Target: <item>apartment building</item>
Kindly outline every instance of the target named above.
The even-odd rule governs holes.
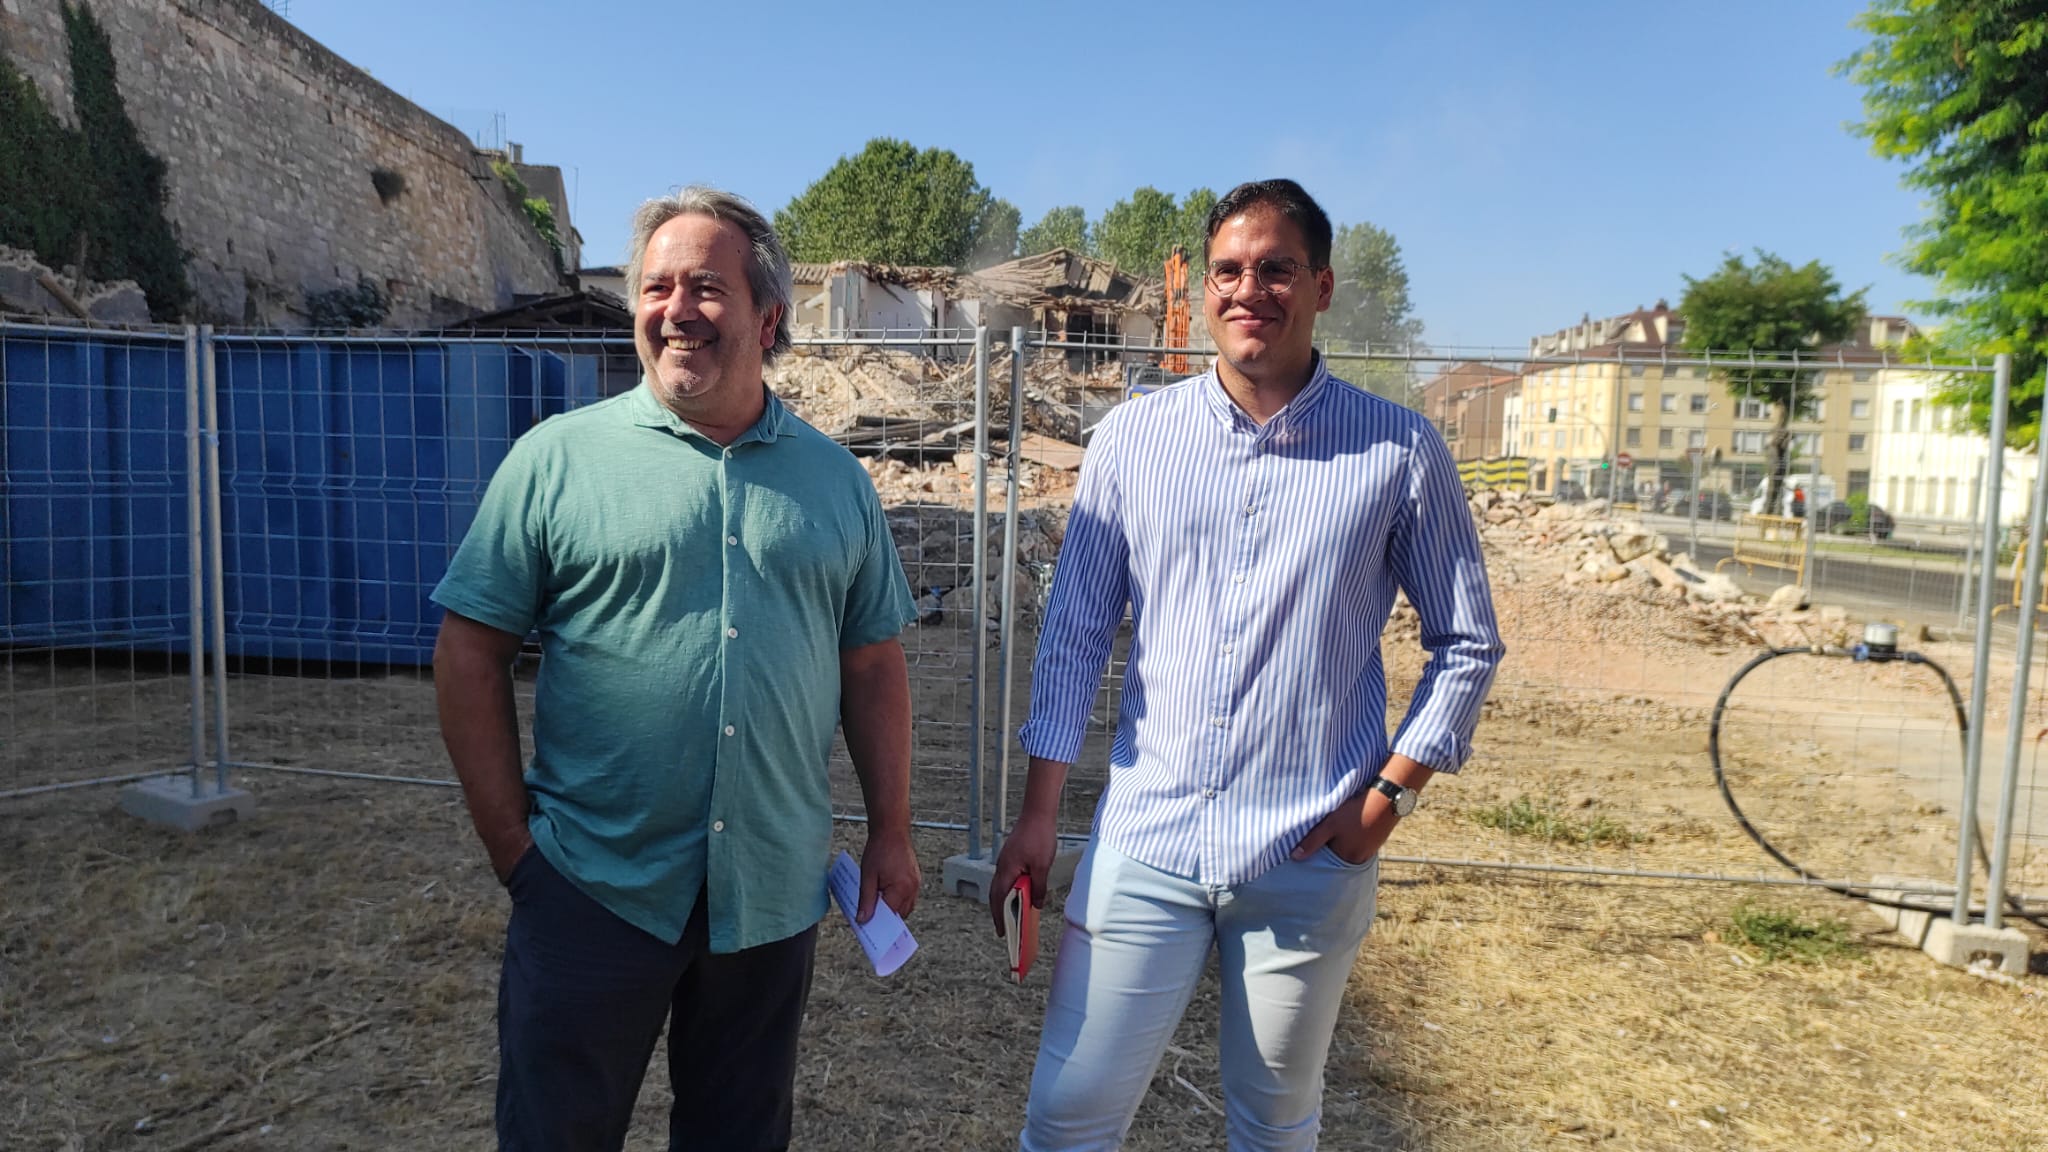
[[[1692,487],[1696,464],[1701,485],[1746,494],[1760,485],[1769,466],[1768,439],[1774,416],[1763,399],[1733,394],[1705,368],[1664,363],[1682,356],[1683,318],[1662,299],[1653,307],[1599,320],[1585,317],[1578,325],[1532,339],[1522,378],[1520,410],[1509,450],[1531,459],[1532,488],[1553,493],[1568,480],[1593,493],[1613,490],[1626,494]],[[1845,494],[1870,491],[1883,349],[1901,343],[1910,328],[1901,317],[1872,317],[1854,339],[1815,353],[1830,365],[1817,375],[1815,411],[1792,423],[1794,471],[1818,468]]]
[[[1417,406],[1441,432],[1455,460],[1462,462],[1486,459],[1502,455],[1507,403],[1519,387],[1520,375],[1516,368],[1474,361],[1451,362],[1417,390]]]

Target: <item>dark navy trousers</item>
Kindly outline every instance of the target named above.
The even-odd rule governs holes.
[[[717,955],[709,951],[705,895],[700,894],[681,941],[669,945],[618,918],[569,882],[535,849],[527,851],[506,881],[513,901],[498,999],[500,1064],[495,1117],[501,1152],[612,1152],[622,1147],[645,1070],[666,1019],[670,1024],[669,1061],[673,1093],[669,1146],[672,1152],[769,1152],[789,1145],[799,1026],[810,987],[817,930],[736,953]]]

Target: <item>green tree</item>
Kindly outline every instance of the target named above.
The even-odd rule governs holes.
[[[1684,277],[1687,286],[1679,310],[1685,321],[1683,347],[1696,352],[1788,352],[1815,348],[1848,339],[1865,320],[1864,290],[1844,295],[1830,271],[1816,260],[1796,268],[1776,255],[1759,251],[1753,265],[1731,254],[1713,274],[1699,279]],[[1762,400],[1772,406],[1774,425],[1767,442],[1771,464],[1766,478],[1765,509],[1781,508],[1781,490],[1790,455],[1792,418],[1812,416],[1819,398],[1816,371],[1767,366],[1715,370],[1730,396]]]
[[[1319,319],[1318,326],[1333,348],[1359,350],[1369,346],[1382,349],[1410,347],[1420,342],[1423,324],[1413,316],[1408,277],[1398,243],[1389,231],[1364,222],[1337,227],[1333,236],[1331,264],[1336,282],[1331,309]]]
[[[1086,254],[1090,251],[1090,232],[1085,213],[1081,207],[1069,205],[1052,208],[1036,223],[1023,231],[1019,239],[1022,255],[1034,255],[1060,248]]]
[[[1174,197],[1147,185],[1138,189],[1128,198],[1117,202],[1105,212],[1094,230],[1096,255],[1137,276],[1162,276],[1164,262],[1178,236],[1181,223],[1179,209]]]
[[[1840,66],[1863,89],[1864,120],[1855,126],[1879,155],[1911,165],[1903,183],[1925,194],[1930,215],[1909,231],[1911,242],[1899,261],[1906,269],[1935,279],[1938,297],[1918,306],[1947,321],[1935,338],[1948,352],[2010,352],[2015,360],[2008,437],[2016,445],[2032,444],[2039,432],[2048,352],[2048,79],[2048,12],[2039,4],[2008,0],[1874,0],[1855,24],[1874,39]],[[1964,407],[1972,425],[1982,431],[1990,424],[1991,380],[1973,375],[1952,380],[1945,399]]]
[[[1016,206],[1005,200],[998,198],[991,201],[976,223],[970,248],[969,263],[970,268],[983,268],[1015,258],[1018,253],[1021,213]]]
[[[841,158],[818,180],[775,215],[775,225],[794,260],[816,262],[849,259],[918,266],[958,266],[967,260],[994,199],[976,180],[972,165],[948,150],[919,148],[900,140],[876,138],[855,156]]]
[[[1174,242],[1180,245],[1192,267],[1199,267],[1203,261],[1203,254],[1206,237],[1207,219],[1219,197],[1212,189],[1201,187],[1191,191],[1180,202]]]

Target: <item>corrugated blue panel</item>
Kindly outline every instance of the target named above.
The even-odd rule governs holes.
[[[5,517],[5,538],[0,553],[0,644],[178,652],[188,651],[189,597],[184,357],[181,344],[124,341],[91,334],[0,334],[0,511]]]

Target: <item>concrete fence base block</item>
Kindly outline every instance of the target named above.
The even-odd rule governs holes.
[[[942,882],[946,894],[982,903],[987,903],[994,874],[995,860],[992,855],[972,856],[963,854],[950,857],[943,863]],[[1060,890],[1071,883],[1081,852],[1080,846],[1061,848],[1056,854],[1048,878],[1050,891]]]
[[[1872,905],[1873,910],[1910,942],[1940,963],[1962,969],[1988,960],[1995,969],[2015,976],[2028,973],[2029,941],[2025,934],[2013,928],[1990,929],[1980,924],[1956,924],[1952,917],[1952,906],[1937,896],[1879,887],[1873,889],[1874,896],[1922,907],[1901,908]],[[1902,882],[1897,877],[1879,877],[1877,885]]]
[[[230,786],[225,788],[217,787],[210,773],[201,772],[196,791],[190,775],[171,775],[147,778],[122,789],[120,804],[123,811],[147,822],[166,826],[189,833],[219,824],[232,823],[254,815],[255,798],[250,792]]]

